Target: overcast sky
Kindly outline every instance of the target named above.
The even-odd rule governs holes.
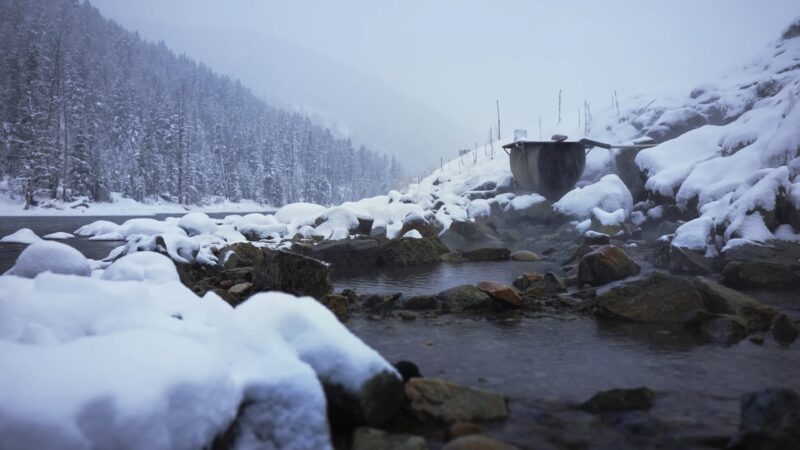
[[[540,116],[546,125],[556,121],[558,90],[564,90],[564,111],[576,111],[585,99],[595,105],[609,102],[614,89],[621,98],[656,91],[683,92],[698,84],[710,82],[758,54],[800,11],[798,0],[545,1],[457,0],[352,1],[182,0],[92,0],[103,14],[150,40],[164,40],[169,47],[210,65],[214,70],[238,78],[253,91],[276,104],[298,108],[375,149],[395,154],[414,172],[438,165],[440,155],[452,156],[458,148],[485,142],[490,128],[495,122],[495,98],[500,100],[503,132],[518,128],[534,129]]]

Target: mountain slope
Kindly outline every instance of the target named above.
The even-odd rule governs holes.
[[[299,201],[334,203],[387,190],[399,173],[399,166],[385,156],[352,145],[311,122],[307,117],[267,106],[239,83],[214,74],[210,69],[187,58],[173,55],[164,44],[150,44],[102,17],[89,3],[75,0],[0,0],[0,78],[0,174],[9,181],[8,188],[31,204],[56,197],[86,196],[104,201],[115,190],[140,200],[159,195],[182,203],[198,202],[212,195],[232,199],[247,198],[275,204]]]

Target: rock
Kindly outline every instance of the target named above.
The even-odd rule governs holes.
[[[453,251],[441,255],[442,262],[454,264],[463,263],[465,260],[461,251],[457,250]]]
[[[373,294],[364,296],[361,306],[363,310],[371,314],[382,316],[387,316],[395,307],[396,303],[402,299],[402,294],[388,295],[377,295]]]
[[[404,382],[408,382],[411,378],[421,378],[422,376],[420,371],[418,367],[415,363],[408,361],[402,360],[395,363],[394,362],[394,366],[400,374]]]
[[[427,450],[428,447],[425,439],[419,436],[404,434],[392,434],[373,428],[360,427],[354,431],[352,450]]]
[[[777,341],[790,343],[795,341],[797,338],[799,333],[798,328],[785,314],[779,314],[774,319],[772,323],[772,332],[773,336]]]
[[[458,312],[483,308],[490,306],[491,302],[490,296],[473,285],[462,285],[440,292],[437,296],[447,309],[454,312]]]
[[[370,235],[373,229],[374,219],[365,217],[357,217],[358,222],[358,226],[354,231],[354,233],[365,235]]]
[[[706,257],[704,253],[681,247],[669,245],[669,260],[668,267],[670,272],[676,274],[705,275],[717,272],[717,261],[713,258]]]
[[[463,436],[449,442],[441,450],[515,450],[516,448],[481,435],[473,434],[471,435]]]
[[[526,262],[530,262],[539,260],[541,258],[535,253],[530,251],[524,250],[520,250],[512,253],[510,256],[513,261]]]
[[[441,300],[435,296],[422,295],[420,296],[414,296],[400,299],[397,304],[396,307],[403,309],[420,311],[421,310],[436,310],[441,308],[442,304]]]
[[[645,136],[652,138],[657,144],[674,138],[699,127],[708,124],[708,119],[697,111],[691,108],[685,107],[678,113],[674,111],[668,111],[669,117],[678,118],[677,120],[667,122],[658,120],[655,125],[651,126],[646,133]]]
[[[225,270],[246,267],[255,267],[260,265],[263,260],[263,250],[250,243],[235,243],[221,248],[218,253],[221,267]]]
[[[633,280],[606,290],[599,291],[594,302],[595,312],[603,316],[638,322],[660,322],[683,323],[694,313],[698,311],[706,311],[702,297],[690,280],[660,273],[654,273],[648,278]]]
[[[785,241],[771,241],[766,245],[748,244],[737,246],[725,252],[723,256],[723,274],[725,283],[737,287],[776,289],[784,289],[800,287],[800,243]]]
[[[441,380],[426,378],[413,378],[406,383],[406,394],[410,402],[410,408],[419,419],[451,424],[460,421],[484,421],[504,419],[508,416],[508,411],[505,397],[491,392],[458,385]]]
[[[585,255],[579,262],[577,278],[580,283],[588,284],[592,286],[600,286],[614,281],[619,280],[638,274],[641,269],[636,263],[632,261],[622,249],[616,246],[610,245],[605,245]]]
[[[253,281],[255,289],[260,291],[271,290],[276,290],[300,296],[307,295],[317,298],[321,298],[332,291],[331,270],[329,265],[316,259],[280,250],[264,252],[264,260],[254,272]]]
[[[350,302],[348,298],[342,295],[328,294],[322,298],[321,303],[334,313],[338,320],[343,323],[347,321],[349,317],[349,304]]]
[[[240,297],[244,296],[249,293],[249,292],[253,286],[253,283],[247,282],[242,282],[244,283],[239,283],[232,286],[228,291],[233,295]]]
[[[461,254],[465,260],[473,262],[488,261],[502,261],[510,259],[511,251],[505,248],[483,248],[464,252]]]
[[[481,429],[479,425],[469,422],[456,422],[449,427],[444,438],[449,441],[465,436],[479,434],[481,433]]]
[[[513,287],[508,286],[497,283],[484,281],[479,283],[477,288],[489,295],[493,299],[505,305],[509,305],[515,307],[523,307],[523,299]]]
[[[337,384],[323,383],[329,410],[328,415],[334,426],[342,425],[349,426],[358,425],[379,426],[394,418],[405,401],[404,388],[404,383],[397,373],[383,371],[366,381],[358,392],[352,392]]]
[[[748,450],[796,449],[800,447],[800,397],[795,391],[788,389],[768,389],[759,392],[747,394],[742,397],[739,430],[728,445],[728,448]]]
[[[777,312],[773,309],[742,293],[719,284],[705,277],[698,277],[693,280],[693,285],[701,294],[705,308],[709,312],[716,314],[734,315],[744,319],[746,327],[749,331],[766,331]]]
[[[704,335],[711,339],[714,342],[726,345],[731,345],[738,342],[743,339],[748,335],[748,328],[746,323],[734,316],[719,316],[711,319],[702,324],[701,329]]]
[[[233,295],[228,291],[224,289],[217,289],[213,289],[212,293],[213,291],[217,295],[223,300],[227,303],[235,307],[243,301]]]
[[[379,223],[374,223],[372,228],[369,233],[369,236],[373,238],[385,238],[387,233],[387,227],[384,221]]]
[[[379,240],[373,239],[346,239],[332,241],[330,240],[324,241],[313,247],[301,252],[307,256],[315,258],[329,263],[336,267],[374,267],[378,262],[381,244]]]
[[[540,282],[545,276],[539,273],[533,272],[531,273],[525,273],[515,279],[512,283],[512,285],[521,291],[526,291],[536,283]]]
[[[399,238],[390,240],[383,245],[379,250],[378,265],[398,267],[419,265],[436,263],[441,261],[441,255],[450,251],[435,237],[431,238],[416,239],[412,238]]]
[[[424,237],[437,237],[441,231],[443,231],[444,227],[435,216],[431,215],[424,217],[412,212],[407,215],[404,220],[403,225],[398,236],[402,236],[406,233],[412,230],[416,230]]]
[[[632,389],[613,389],[597,393],[590,399],[579,406],[579,408],[588,412],[597,414],[598,413],[638,410],[649,410],[653,405],[655,397],[655,393],[646,387],[640,387]]]
[[[409,311],[408,311],[403,310],[396,313],[399,318],[404,321],[413,321],[417,319],[418,317],[416,313]]]
[[[448,229],[442,234],[441,238],[444,242],[451,243],[464,243],[473,241],[490,240],[498,239],[496,230],[480,218],[475,221],[453,221]]]
[[[583,239],[583,246],[599,246],[606,245],[610,244],[610,236],[607,234],[594,231],[589,231],[584,234]]]

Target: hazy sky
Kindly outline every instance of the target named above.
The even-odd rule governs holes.
[[[503,134],[517,128],[535,129],[540,116],[546,126],[556,120],[558,91],[563,89],[565,114],[575,115],[585,99],[596,105],[609,102],[614,89],[623,101],[626,96],[657,91],[686,91],[695,85],[712,81],[758,54],[800,11],[798,0],[545,1],[367,0],[350,1],[184,0],[92,0],[102,13],[151,40],[164,40],[170,48],[206,63],[217,71],[240,79],[258,94],[277,104],[298,108],[378,150],[394,153],[414,172],[439,164],[439,156],[452,156],[458,148],[485,142],[495,120],[495,98],[500,100]]]

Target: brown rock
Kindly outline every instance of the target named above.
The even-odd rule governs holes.
[[[535,253],[530,251],[524,250],[520,250],[514,252],[510,255],[511,259],[515,261],[527,262],[536,261],[541,258]]]
[[[448,429],[446,435],[446,440],[450,441],[461,437],[469,435],[480,434],[481,430],[480,426],[474,423],[468,422],[458,422],[451,425]]]
[[[252,288],[254,284],[247,282],[242,282],[244,283],[239,283],[232,286],[227,290],[233,295],[240,297],[245,296]]]
[[[343,323],[347,321],[349,317],[349,304],[350,302],[348,298],[342,295],[328,294],[322,298],[321,303],[325,306]]]
[[[495,300],[517,307],[523,307],[523,299],[516,290],[512,287],[492,282],[481,282],[477,285],[479,289],[487,294]]]
[[[450,442],[443,447],[442,450],[515,450],[516,448],[481,435],[469,435],[461,437]]]
[[[581,258],[578,267],[578,281],[593,286],[599,286],[634,275],[638,274],[641,270],[639,266],[629,258],[627,254],[621,248],[611,245],[607,245],[599,247]]]
[[[458,385],[441,380],[429,378],[412,378],[405,384],[406,394],[410,402],[411,409],[420,419],[448,423],[455,423],[461,421],[482,421],[503,419],[508,416],[506,400],[503,396],[491,392]]]

